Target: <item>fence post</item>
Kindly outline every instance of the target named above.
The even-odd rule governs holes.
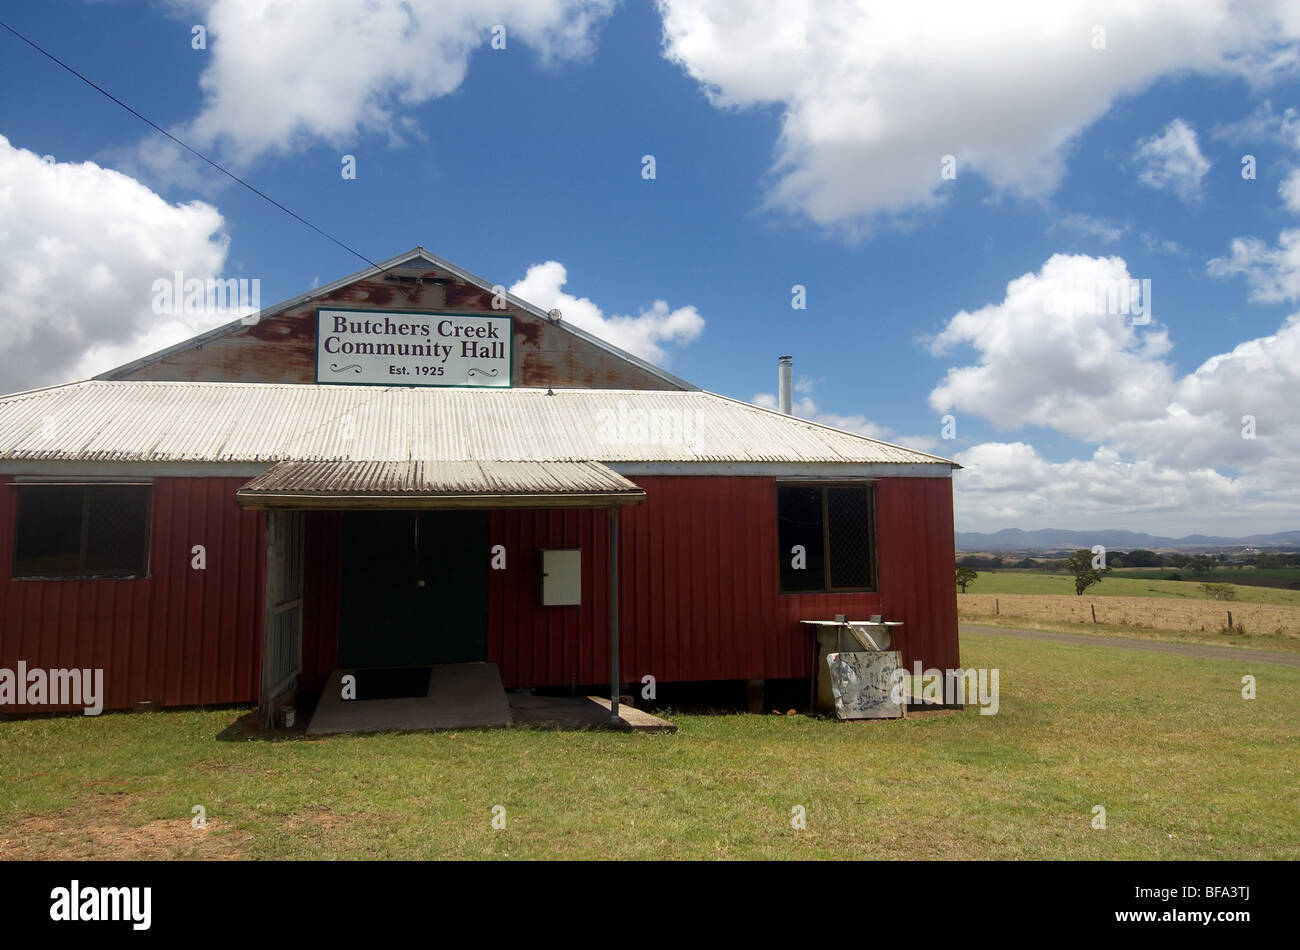
[[[1095,609],[1095,604],[1090,604],[1091,610],[1093,623],[1096,625],[1097,621]]]

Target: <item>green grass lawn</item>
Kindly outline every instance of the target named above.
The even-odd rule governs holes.
[[[1124,567],[1116,570],[1116,575],[1130,578],[1162,580],[1177,572],[1186,580],[1195,580],[1199,582],[1228,583],[1263,587],[1288,588],[1291,584],[1300,582],[1300,568],[1263,568],[1217,567],[1203,578],[1196,578],[1189,568],[1165,568],[1162,575],[1161,568],[1135,568]]]
[[[1217,570],[1203,578],[1192,580],[1189,571],[1181,571],[1184,581],[1158,580],[1158,571],[1151,571],[1152,577],[1140,576],[1148,572],[1144,569],[1134,569],[1135,576],[1128,576],[1128,569],[1121,569],[1105,576],[1101,582],[1087,589],[1086,597],[1126,596],[1131,597],[1209,599],[1199,586],[1203,583],[1231,583],[1236,585],[1236,600],[1245,603],[1300,605],[1300,591],[1264,586],[1248,586],[1238,579],[1239,575],[1252,573]],[[1073,575],[1062,573],[1054,574],[1035,571],[1002,569],[998,570],[980,570],[978,578],[966,588],[968,593],[995,594],[1075,595]]]
[[[1252,651],[1300,653],[1300,641],[1293,637],[1231,633],[1223,631],[1189,631],[1165,629],[1152,629],[1119,624],[1065,622],[1010,616],[1003,614],[964,612],[959,614],[960,623],[1040,631],[1066,633],[1088,636],[1227,647],[1241,650],[1247,655]]]
[[[990,717],[971,710],[891,722],[843,723],[798,716],[672,715],[681,731],[662,735],[498,730],[274,741],[233,739],[241,709],[0,721],[0,857],[487,858],[1122,858],[1187,859],[1300,858],[1300,831],[1295,794],[1300,758],[1300,670],[1241,659],[1218,661],[982,636],[964,636],[963,665],[1000,669],[1000,713]],[[1241,676],[1258,677],[1258,699],[1241,699]],[[190,829],[193,805],[206,808],[208,829]],[[1107,829],[1091,828],[1093,806],[1106,807]],[[505,806],[506,830],[491,829],[494,805]],[[793,807],[806,809],[806,831],[790,827]]]

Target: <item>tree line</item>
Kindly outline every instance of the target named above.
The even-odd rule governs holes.
[[[962,593],[979,578],[977,568],[991,569],[1016,567],[1052,571],[1064,571],[1074,576],[1077,596],[1088,588],[1101,582],[1104,576],[1119,567],[1161,567],[1186,568],[1197,577],[1209,576],[1216,567],[1235,567],[1251,563],[1258,567],[1300,567],[1300,552],[1255,555],[1249,560],[1229,560],[1225,554],[1161,555],[1145,550],[1105,552],[1079,548],[1067,558],[1035,560],[1027,557],[1016,561],[999,557],[966,556],[956,561],[956,582]],[[1231,584],[1207,584],[1200,585],[1206,594],[1217,600],[1235,600],[1235,591]],[[1170,573],[1169,580],[1182,580],[1181,573]]]
[[[1210,573],[1215,567],[1300,568],[1300,552],[1275,552],[1244,555],[1230,555],[1225,553],[1188,555],[1180,553],[1161,554],[1143,548],[1129,551],[1107,550],[1106,565],[1113,568],[1123,567],[1188,569],[1199,575]],[[1068,570],[1070,558],[1044,558],[965,555],[956,560],[957,566],[979,569],[1017,568],[1050,571]]]

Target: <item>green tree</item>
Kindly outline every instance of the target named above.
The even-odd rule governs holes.
[[[1066,563],[1066,570],[1073,575],[1075,579],[1076,595],[1080,596],[1088,587],[1101,582],[1103,574],[1109,572],[1109,568],[1098,569],[1093,567],[1093,552],[1088,549],[1078,549],[1069,558]]]
[[[1191,558],[1189,565],[1196,576],[1203,576],[1210,573],[1215,566],[1215,561],[1211,556],[1204,554],[1198,554]]]
[[[966,586],[977,579],[978,573],[971,567],[964,566],[956,568],[956,582],[963,594],[966,592]]]

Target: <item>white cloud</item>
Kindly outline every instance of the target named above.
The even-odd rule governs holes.
[[[6,345],[0,352],[0,391],[9,392],[98,373],[123,361],[189,337],[230,319],[230,315],[161,317],[152,312],[152,282],[172,277],[176,270],[201,280],[220,275],[228,252],[222,217],[214,207],[200,202],[172,205],[124,174],[89,163],[46,163],[33,152],[14,147],[0,136],[0,324],[6,328]]]
[[[521,46],[530,48],[545,62],[583,57],[592,51],[594,33],[612,9],[613,0],[503,0],[490,6],[474,0],[215,0],[178,5],[201,15],[208,31],[207,54],[211,61],[199,80],[205,98],[200,112],[181,129],[181,137],[200,148],[216,148],[223,157],[243,165],[268,152],[288,153],[319,141],[342,147],[363,132],[383,134],[395,141],[417,132],[408,113],[424,102],[456,91],[464,80],[472,52],[489,48],[494,25],[504,26],[506,49],[488,55],[511,55]]]
[[[1300,110],[1290,106],[1279,115],[1274,111],[1271,101],[1267,101],[1251,115],[1235,122],[1219,124],[1212,128],[1211,133],[1213,138],[1231,142],[1241,147],[1244,153],[1250,153],[1261,144],[1279,143],[1300,152]]]
[[[953,475],[958,530],[992,531],[1011,526],[1114,527],[1180,535],[1222,526],[1226,533],[1248,534],[1254,526],[1276,526],[1275,515],[1280,501],[1294,507],[1298,498],[1262,492],[1245,477],[1229,478],[1210,468],[1188,470],[1158,465],[1148,460],[1123,461],[1113,449],[1099,448],[1091,458],[1051,462],[1025,442],[987,442],[969,448],[955,457],[964,468]]]
[[[1275,334],[1246,341],[1179,377],[1163,358],[1172,344],[1155,323],[1135,329],[1122,318],[1082,306],[1047,308],[1042,302],[1072,287],[1063,300],[1080,304],[1088,280],[1129,280],[1122,259],[1055,256],[1040,271],[1009,282],[1003,302],[956,314],[930,344],[934,353],[969,344],[979,357],[974,365],[952,368],[929,396],[932,408],[983,418],[1006,430],[1037,425],[1096,446],[1092,458],[1050,463],[1025,441],[983,443],[959,453],[955,459],[969,468],[956,481],[966,525],[984,528],[1051,521],[1085,524],[1103,516],[1167,533],[1207,530],[1212,522],[1226,528],[1275,525],[1279,517],[1300,514],[1300,419],[1294,411],[1295,393],[1300,392],[1300,312],[1287,319]]]
[[[1007,0],[994,5],[958,0],[876,3],[865,0],[658,0],[664,23],[665,54],[702,85],[715,106],[730,108],[776,104],[784,109],[769,205],[800,211],[818,223],[850,225],[934,206],[946,191],[939,169],[944,155],[957,157],[957,187],[967,175],[980,175],[999,193],[1038,195],[1052,191],[1062,177],[1068,151],[1077,136],[1107,112],[1117,98],[1136,93],[1164,76],[1188,73],[1245,75],[1257,84],[1293,67],[1300,22],[1293,0],[1264,0],[1246,5],[1227,0],[1053,0]],[[1094,26],[1105,27],[1105,49],[1094,49]]]
[[[1293,474],[1300,463],[1300,420],[1294,412],[1295,394],[1300,391],[1300,313],[1286,319],[1276,333],[1240,343],[1229,352],[1213,356],[1191,372],[1177,379],[1162,412],[1143,418],[1117,421],[1106,443],[1134,457],[1188,472],[1205,468],[1241,470],[1252,484],[1300,487]],[[1255,438],[1242,438],[1247,418],[1254,421]]]
[[[1300,300],[1300,228],[1281,232],[1278,246],[1274,249],[1258,238],[1236,238],[1231,243],[1231,256],[1224,258],[1215,258],[1208,262],[1207,270],[1211,275],[1221,277],[1236,275],[1244,276],[1250,288],[1250,299],[1263,303],[1273,303]]]
[[[816,386],[821,384],[824,380],[820,378],[816,379],[805,377],[798,377],[794,380],[793,387],[794,392],[808,394],[812,392]]]
[[[1173,373],[1160,358],[1170,347],[1167,335],[1153,319],[1146,326],[1135,326],[1140,306],[1130,297],[1125,306],[1124,294],[1131,291],[1133,278],[1122,258],[1057,255],[1049,259],[1037,274],[1027,274],[1008,283],[1004,301],[954,315],[929,345],[935,355],[969,344],[980,357],[975,365],[951,368],[930,396],[930,406],[940,412],[967,412],[984,417],[1003,430],[1032,425],[1052,428],[1079,438],[1101,441],[1119,420],[1143,419],[1162,412],[1173,386]]]
[[[1296,214],[1300,214],[1300,167],[1292,170],[1279,186],[1279,192],[1287,209]]]
[[[1118,240],[1125,234],[1128,229],[1126,225],[1116,225],[1105,220],[1082,214],[1067,214],[1053,225],[1053,230],[1062,230],[1076,233],[1085,237],[1094,237],[1105,243],[1110,243]]]
[[[136,141],[125,145],[110,145],[100,150],[94,157],[102,164],[113,168],[159,191],[169,190],[199,197],[214,203],[232,182],[229,178],[171,141],[154,132]]]
[[[1179,117],[1168,124],[1160,134],[1139,142],[1133,155],[1139,166],[1139,180],[1150,187],[1172,192],[1185,201],[1192,201],[1200,196],[1202,180],[1212,165],[1201,153],[1194,129]]]
[[[1208,274],[1220,277],[1242,275],[1250,288],[1250,299],[1262,303],[1300,301],[1300,228],[1281,231],[1276,248],[1259,238],[1236,238],[1231,243],[1229,256],[1211,259],[1207,265]],[[1215,128],[1215,136],[1237,143],[1248,152],[1262,143],[1278,143],[1300,155],[1300,111],[1289,107],[1280,116],[1274,112],[1271,103],[1267,103],[1248,118]],[[1300,168],[1292,168],[1279,185],[1278,192],[1287,210],[1300,215]]]
[[[1144,231],[1139,235],[1145,249],[1153,253],[1160,253],[1178,255],[1185,253],[1183,248],[1175,240],[1163,239],[1149,232]]]
[[[693,305],[671,309],[664,300],[658,300],[637,316],[617,315],[606,317],[602,309],[589,299],[576,297],[561,290],[567,281],[567,270],[560,262],[548,261],[529,267],[525,277],[508,288],[510,293],[544,310],[559,309],[564,321],[606,340],[618,347],[657,365],[665,366],[669,360],[665,345],[683,345],[692,342],[703,332],[705,321]]]

